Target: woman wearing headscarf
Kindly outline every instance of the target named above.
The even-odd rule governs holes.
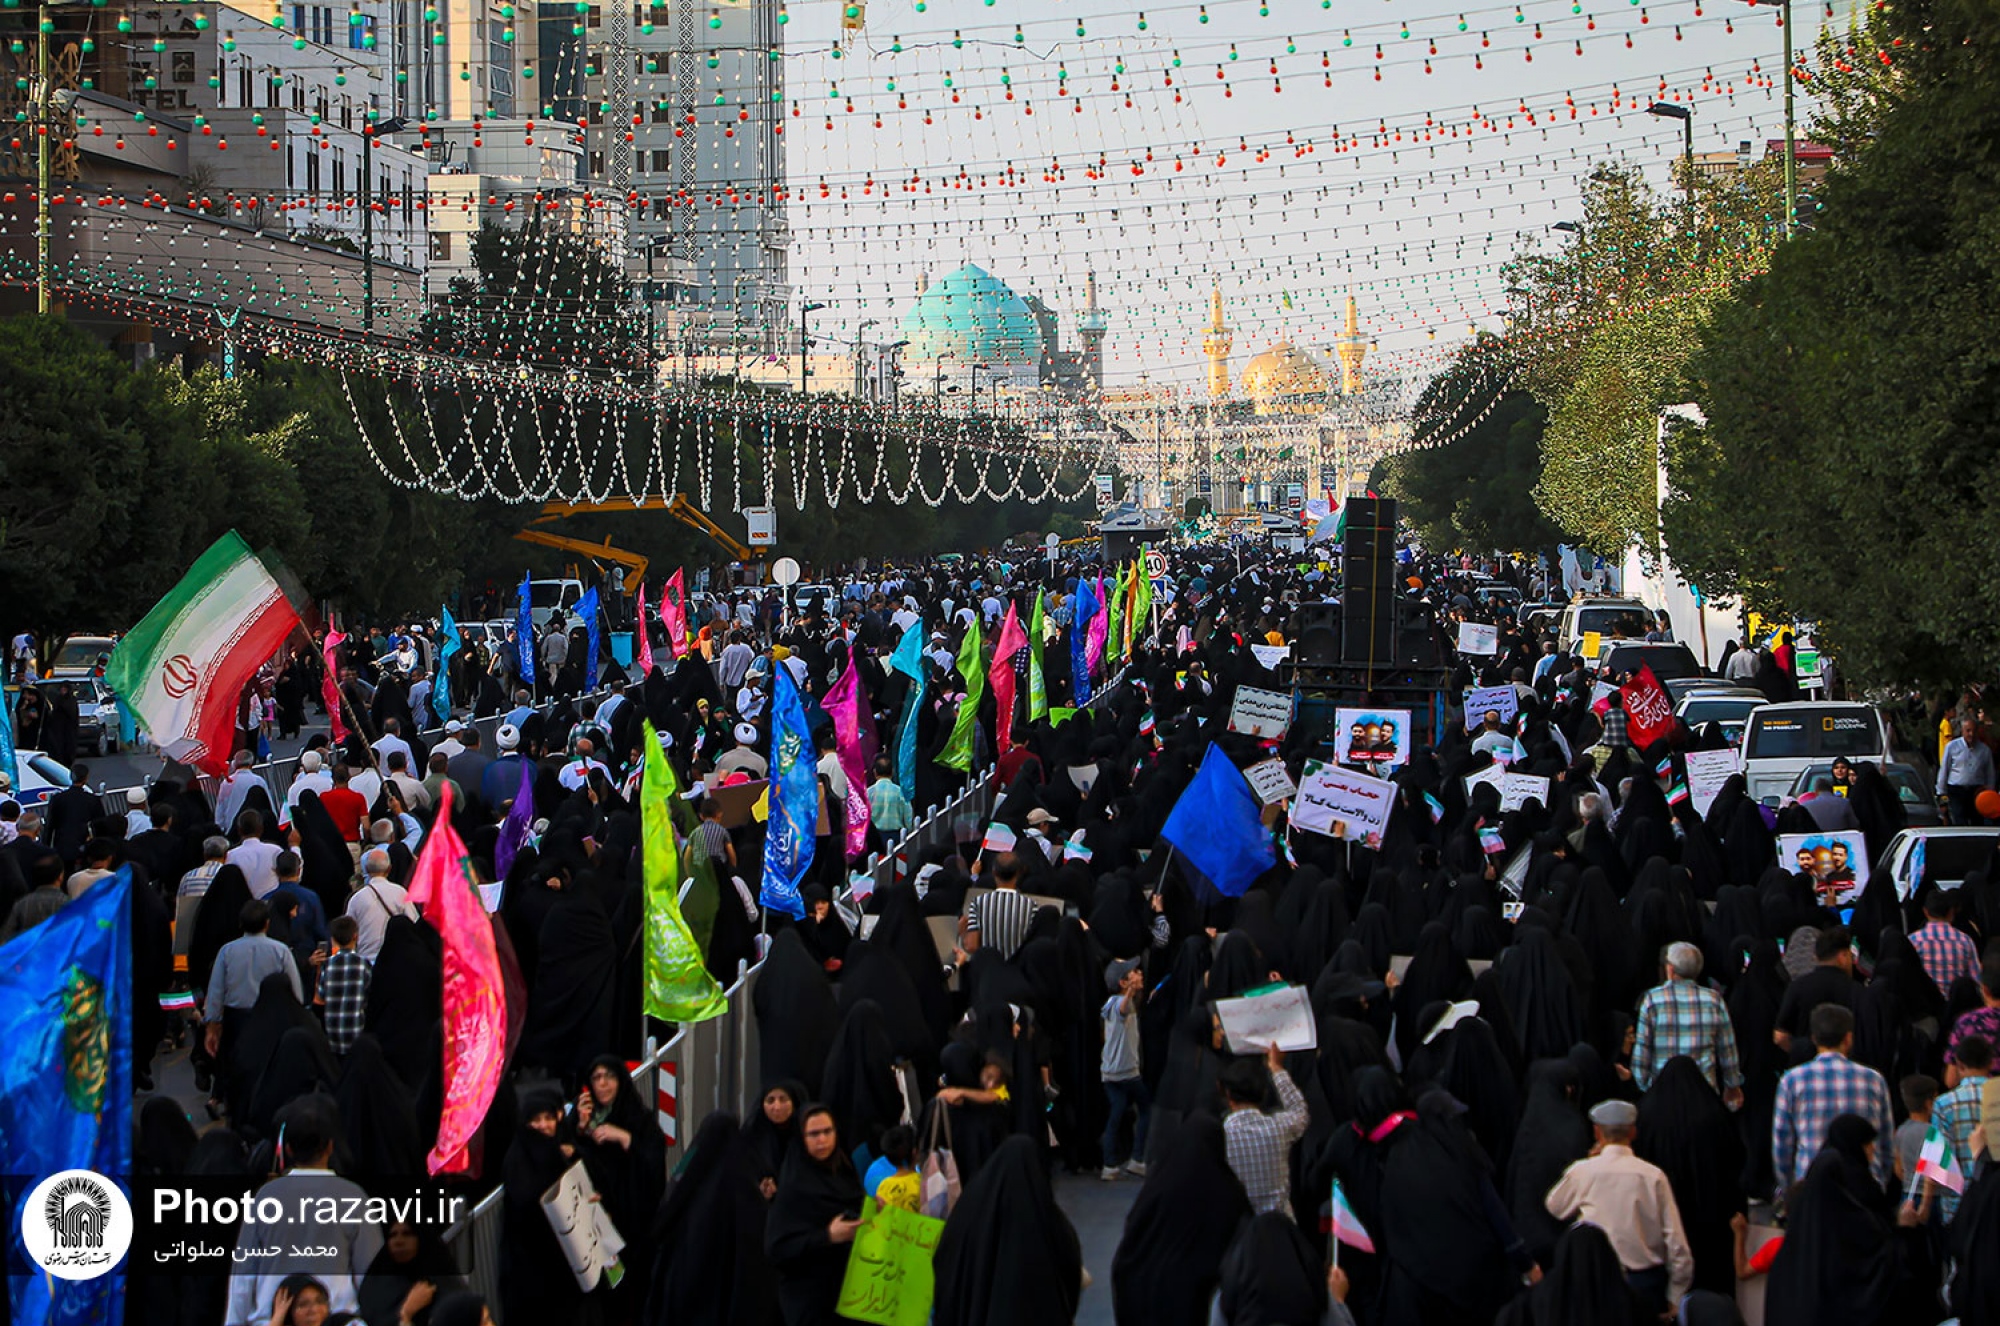
[[[436,1120],[435,1105],[427,1112],[422,1103],[427,1096],[435,1098],[434,1083],[440,1075],[441,1052],[439,1048],[442,1016],[442,941],[436,929],[399,915],[388,922],[369,984],[363,1030],[379,1039],[387,1064],[420,1100],[418,1119]]]
[[[499,1283],[504,1318],[517,1322],[563,1322],[589,1326],[601,1320],[602,1295],[586,1295],[576,1284],[565,1254],[541,1206],[540,1197],[572,1163],[574,1147],[558,1138],[563,1101],[554,1086],[540,1086],[523,1093],[519,1110],[522,1121],[504,1160],[502,1246]],[[620,1230],[629,1239],[636,1232]]]
[[[139,1112],[137,1140],[133,1152],[136,1172],[144,1175],[163,1177],[184,1174],[199,1139],[187,1112],[171,1096],[156,1095],[146,1099]]]
[[[909,977],[919,1013],[929,1033],[934,1051],[949,1035],[951,1020],[951,997],[943,973],[943,960],[922,914],[921,904],[912,885],[899,882],[877,891],[875,897],[878,919],[869,943],[895,956]]]
[[[1344,1305],[1331,1302],[1325,1266],[1316,1250],[1292,1221],[1276,1213],[1264,1213],[1247,1222],[1223,1259],[1214,1306],[1208,1320],[1222,1326],[1336,1326],[1351,1326],[1352,1319]]]
[[[1430,922],[1422,928],[1411,960],[1392,999],[1398,1016],[1395,1035],[1399,1060],[1409,1064],[1422,1038],[1430,1029],[1430,1024],[1418,1025],[1423,1009],[1436,1002],[1448,1003],[1464,999],[1472,987],[1472,974],[1464,958],[1453,948],[1449,931],[1441,922]]]
[[[1623,1326],[1652,1326],[1638,1300],[1627,1286],[1624,1269],[1604,1230],[1594,1225],[1581,1222],[1565,1232],[1557,1243],[1552,1266],[1539,1283],[1509,1304],[1496,1320],[1495,1326]]]
[[[848,948],[848,958],[838,985],[838,1001],[844,1017],[863,1001],[876,1004],[896,1057],[916,1065],[922,1080],[931,1080],[936,1071],[936,1044],[924,1020],[915,989],[903,964],[876,940],[857,940]]]
[[[803,1083],[808,1093],[817,1091],[842,1018],[825,971],[812,959],[795,927],[777,932],[752,997],[759,1033],[760,1070],[763,1080],[795,1079]]]
[[[517,1053],[522,1064],[538,1066],[565,1081],[573,1080],[585,1064],[611,1044],[613,1005],[618,946],[610,921],[586,879],[582,875],[558,895],[539,932],[536,980],[529,994],[527,1017]]]
[[[1962,1323],[2000,1321],[2000,1165],[1989,1163],[1968,1185],[1947,1234],[1946,1249],[1956,1261],[1957,1270],[1951,1284],[1950,1303]]]
[[[833,906],[826,888],[818,884],[809,884],[799,894],[806,914],[791,927],[799,934],[809,955],[829,973],[840,972],[853,936],[845,920]]]
[[[585,1163],[608,1216],[629,1242],[623,1257],[630,1276],[619,1289],[636,1303],[649,1283],[651,1248],[635,1235],[648,1227],[659,1202],[665,1172],[665,1142],[650,1102],[641,1099],[621,1058],[606,1054],[590,1063],[574,1110],[564,1120],[559,1135]]]
[[[365,1033],[356,1039],[342,1060],[335,1096],[344,1130],[348,1156],[359,1175],[384,1178],[420,1172],[426,1152],[408,1088],[388,1066],[377,1038]]]
[[[1520,1042],[1522,1054],[1529,1062],[1561,1057],[1584,1033],[1583,1009],[1569,970],[1562,960],[1554,933],[1538,927],[1519,927],[1512,946],[1502,953],[1493,971]]]
[[[354,873],[354,859],[333,820],[322,804],[317,791],[308,789],[300,793],[291,818],[291,829],[302,864],[302,881],[320,900],[328,917],[344,914],[349,896],[348,884]]]
[[[1111,1270],[1114,1317],[1119,1326],[1205,1326],[1223,1258],[1251,1210],[1241,1182],[1229,1166],[1222,1127],[1212,1116],[1195,1116],[1185,1121],[1165,1147],[1155,1141],[1145,1182],[1127,1214]]]
[[[1877,1184],[1870,1169],[1874,1148],[1887,1139],[1878,1139],[1874,1125],[1856,1115],[1840,1115],[1828,1125],[1826,1143],[1789,1199],[1786,1237],[1771,1267],[1766,1303],[1767,1326],[1888,1326],[1892,1323],[1935,1320],[1935,1310],[1924,1316],[1923,1294],[1910,1293],[1898,1228],[1897,1197]]]
[[[429,1326],[435,1319],[435,1302],[464,1291],[464,1280],[437,1226],[396,1220],[385,1229],[382,1247],[366,1269],[357,1294],[361,1321],[368,1326]]]
[[[1548,1213],[1545,1198],[1570,1164],[1590,1155],[1593,1134],[1578,1104],[1579,1080],[1575,1067],[1564,1057],[1538,1060],[1529,1068],[1527,1094],[1504,1176],[1503,1194],[1517,1230],[1537,1264],[1548,1266],[1563,1226]]]
[[[899,1084],[898,1057],[881,1007],[871,998],[854,1003],[841,1024],[823,1070],[821,1104],[832,1110],[840,1126],[840,1134],[851,1152],[865,1146],[871,1157],[879,1153],[882,1132],[901,1121],[905,1105]]]
[[[834,1115],[824,1106],[810,1105],[801,1111],[801,1139],[787,1159],[767,1220],[764,1251],[777,1277],[778,1299],[786,1326],[837,1326],[835,1310],[864,1199],[861,1182],[841,1138]]]
[[[759,1107],[748,1126],[740,1131],[741,1143],[746,1152],[746,1166],[766,1201],[775,1193],[777,1181],[790,1150],[797,1142],[800,1124],[799,1113],[809,1100],[802,1083],[787,1079],[767,1084],[760,1098]]]
[[[703,1121],[652,1223],[650,1241],[658,1250],[643,1320],[650,1326],[775,1326],[781,1320],[769,1263],[763,1249],[767,1208],[751,1170],[758,1168],[733,1115],[718,1110]]]
[[[1693,1059],[1677,1055],[1668,1061],[1640,1102],[1634,1154],[1660,1168],[1668,1178],[1694,1258],[1694,1285],[1721,1293],[1733,1293],[1735,1285],[1732,1216],[1746,1211],[1741,1180],[1744,1153],[1737,1122]]]
[[[936,1326],[1060,1326],[1073,1320],[1082,1287],[1081,1247],[1076,1232],[1056,1202],[1040,1152],[1029,1137],[1010,1137],[965,1187],[944,1228],[934,1254],[935,1293],[932,1318]]]

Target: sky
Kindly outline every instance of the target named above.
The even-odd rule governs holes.
[[[871,318],[878,339],[912,306],[919,280],[973,262],[1061,310],[1066,342],[1091,270],[1112,327],[1106,347],[1107,386],[1204,382],[1209,290],[1223,289],[1236,373],[1253,353],[1287,339],[1327,356],[1351,292],[1376,343],[1373,366],[1420,380],[1476,325],[1495,331],[1504,297],[1500,266],[1525,244],[1554,244],[1553,223],[1576,215],[1579,178],[1601,160],[1639,165],[1662,188],[1681,145],[1680,123],[1644,113],[1656,98],[1692,106],[1697,154],[1782,138],[1781,32],[1776,4],[1726,0],[1538,0],[1466,6],[1427,0],[1221,0],[1134,10],[1096,0],[834,0],[787,12],[785,146],[794,295],[827,303],[814,332],[843,340]],[[1800,3],[1797,46],[1808,49],[1829,9]],[[860,32],[841,31],[842,13],[859,9]]]

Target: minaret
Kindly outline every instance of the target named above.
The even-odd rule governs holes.
[[[1369,347],[1368,338],[1359,332],[1356,301],[1351,294],[1346,299],[1344,332],[1336,341],[1336,354],[1341,366],[1341,394],[1348,396],[1359,394],[1362,389],[1361,368]]]
[[[1211,294],[1211,321],[1203,342],[1203,348],[1209,360],[1209,393],[1212,401],[1227,401],[1231,393],[1229,358],[1232,342],[1232,330],[1223,321],[1222,297],[1218,287]]]
[[[1086,393],[1093,396],[1101,394],[1103,386],[1103,342],[1108,330],[1108,316],[1099,309],[1094,271],[1087,273],[1086,307],[1077,320],[1081,344]]]

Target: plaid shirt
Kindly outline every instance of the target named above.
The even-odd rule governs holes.
[[[1892,1166],[1893,1146],[1888,1144],[1894,1128],[1887,1085],[1881,1074],[1834,1051],[1822,1051],[1812,1060],[1785,1073],[1780,1080],[1773,1121],[1773,1158],[1780,1194],[1799,1181],[1823,1145],[1829,1123],[1842,1114],[1856,1114],[1874,1125],[1883,1144],[1878,1147],[1872,1169],[1877,1180],[1887,1189],[1893,1181]]]
[[[1981,1121],[1981,1093],[1987,1079],[1984,1075],[1976,1076],[1963,1076],[1959,1086],[1939,1096],[1933,1104],[1931,1122],[1953,1151],[1959,1173],[1969,1179],[1973,1172],[1971,1140]],[[1942,1218],[1945,1223],[1951,1222],[1962,1196],[1938,1185],[1942,1201]]]
[[[1630,746],[1628,731],[1628,719],[1622,708],[1607,710],[1602,721],[1602,735],[1600,744],[1608,749]]]
[[[1282,1106],[1275,1115],[1253,1108],[1231,1110],[1224,1122],[1227,1161],[1247,1193],[1254,1213],[1278,1212],[1289,1218],[1293,1215],[1289,1194],[1289,1160],[1291,1147],[1305,1132],[1309,1119],[1305,1098],[1288,1073],[1281,1070],[1272,1075]]]
[[[1909,936],[1926,972],[1941,992],[1949,992],[1952,983],[1961,976],[1977,979],[1979,974],[1979,956],[1977,946],[1969,936],[1948,922],[1931,920]]]
[[[330,1045],[337,1054],[345,1054],[363,1031],[366,996],[372,973],[368,965],[355,949],[347,949],[332,955],[321,969],[321,992],[324,1008],[324,1025]]]
[[[1636,1040],[1631,1059],[1632,1078],[1642,1091],[1650,1089],[1660,1069],[1673,1057],[1685,1056],[1693,1060],[1717,1090],[1741,1088],[1743,1081],[1737,1045],[1727,1008],[1719,994],[1695,982],[1675,977],[1647,992],[1638,1006]]]
[[[2000,1052],[2000,1008],[1984,1007],[1968,1011],[1957,1018],[1949,1035],[1947,1046],[1947,1058],[1955,1058],[1957,1048],[1964,1037],[1976,1035],[1985,1038]]]

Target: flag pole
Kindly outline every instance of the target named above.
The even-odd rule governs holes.
[[[1338,1269],[1338,1248],[1339,1244],[1338,1231],[1340,1200],[1340,1185],[1337,1175],[1333,1177],[1330,1198],[1332,1214],[1329,1231],[1329,1263],[1332,1268]]]

